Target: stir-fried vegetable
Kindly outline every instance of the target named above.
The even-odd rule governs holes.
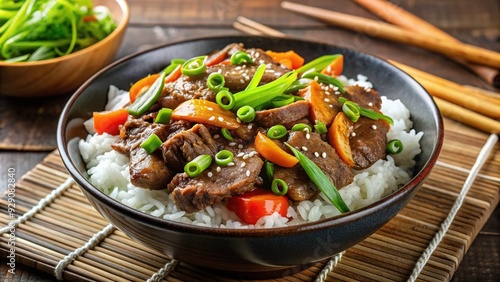
[[[272,182],[271,187],[271,191],[276,195],[281,196],[286,195],[286,194],[288,191],[288,185],[284,180],[280,179],[274,179]]]
[[[255,224],[261,217],[272,214],[276,212],[283,217],[287,216],[289,204],[287,196],[278,196],[268,190],[257,188],[249,192],[239,195],[234,196],[228,199],[227,208],[235,213],[240,219],[249,224]]]
[[[200,174],[209,167],[212,162],[212,157],[207,154],[203,154],[198,156],[189,162],[184,166],[184,170],[187,175],[192,178],[197,176]]]
[[[138,116],[146,112],[157,100],[161,94],[164,86],[166,76],[166,72],[164,71],[147,90],[134,101],[128,108],[128,112],[132,115]]]
[[[286,143],[286,144],[292,151],[299,161],[300,164],[313,183],[314,183],[340,212],[344,213],[350,211],[349,209],[343,200],[337,189],[334,185],[321,169],[311,160],[299,151],[292,146]]]
[[[296,70],[298,73],[302,75],[309,72],[320,72],[333,62],[336,58],[340,56],[340,54],[336,54],[334,55],[327,55],[321,56],[307,63]]]
[[[137,98],[138,97],[146,92],[156,80],[161,76],[158,72],[157,74],[155,74],[149,75],[141,79],[132,85],[129,91],[129,98],[131,103],[133,103]]]
[[[233,53],[230,59],[231,64],[235,65],[239,65],[245,63],[253,63],[253,59],[250,56],[250,55],[245,52],[241,51],[240,51]]]
[[[215,163],[220,166],[226,166],[233,161],[234,157],[234,155],[231,151],[227,150],[220,150],[215,156]]]
[[[300,161],[297,158],[291,155],[278,146],[275,142],[267,137],[267,136],[260,132],[258,132],[255,138],[254,144],[256,149],[262,157],[280,166],[285,167],[292,167]]]
[[[255,119],[256,115],[255,109],[249,106],[244,106],[240,108],[239,108],[237,112],[237,117],[242,121],[247,122],[251,122]]]
[[[311,119],[323,122],[327,126],[329,126],[335,116],[336,112],[333,108],[330,107],[329,99],[333,99],[335,98],[326,94],[321,87],[316,81],[311,81],[308,87],[298,92],[298,94],[302,97],[309,102],[310,109],[309,110],[309,114]]]
[[[172,109],[168,108],[163,108],[159,110],[155,120],[156,123],[167,124],[170,122],[171,115],[172,113]]]
[[[391,117],[388,116],[381,113],[376,112],[367,108],[361,107],[357,104],[351,101],[350,106],[352,107],[356,107],[359,112],[360,115],[374,120],[378,120],[381,119],[387,121],[391,126],[394,122]],[[342,97],[340,97],[339,100],[340,103],[344,104],[349,101]]]
[[[103,39],[115,29],[116,25],[108,9],[104,6],[94,7],[91,0],[39,0],[7,1],[3,0],[2,3],[6,3],[0,11],[0,59],[12,62],[38,61],[66,55],[87,47]]]
[[[276,52],[272,51],[268,50],[270,51],[266,51],[266,54],[270,56],[273,60],[282,64],[286,66],[291,69],[296,69],[304,65],[304,58],[302,57],[292,50],[284,52]]]
[[[128,111],[124,108],[123,108],[112,111],[94,112],[93,115],[94,124],[94,128],[98,134],[107,133],[113,135],[119,135],[119,126],[125,123],[128,117]]]
[[[352,132],[352,123],[348,116],[342,112],[339,112],[336,116],[328,132],[328,136],[329,142],[335,149],[339,156],[349,167],[353,167],[355,164],[352,154],[349,138]]]
[[[330,64],[321,71],[321,73],[328,75],[333,77],[341,75],[343,71],[344,56],[341,54],[335,58]]]
[[[205,71],[206,67],[205,60],[208,56],[197,56],[199,57],[195,57],[188,60],[182,65],[181,70],[182,74],[184,75],[191,76],[195,76],[201,74]]]
[[[139,145],[149,154],[151,154],[155,151],[161,146],[163,142],[161,140],[157,135],[153,133],[143,142]]]
[[[287,130],[285,126],[281,125],[275,125],[270,128],[269,128],[267,132],[267,136],[271,139],[280,139],[287,135]]]
[[[389,141],[387,145],[387,151],[391,154],[398,154],[402,152],[404,148],[403,143],[398,139],[394,139],[390,141]]]
[[[230,129],[237,129],[240,125],[234,113],[223,109],[217,104],[208,100],[192,99],[182,103],[173,110],[171,117],[173,119],[180,120],[184,120],[217,126],[220,127]]]

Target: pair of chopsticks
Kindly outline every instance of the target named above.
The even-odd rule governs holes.
[[[406,72],[421,84],[433,97],[443,116],[463,123],[489,133],[500,133],[500,121],[495,120],[500,118],[500,98],[497,93],[485,90],[462,85],[416,69],[394,61],[390,61],[392,64]],[[238,17],[233,27],[243,32],[254,35],[264,35],[280,37],[288,37],[286,34],[244,17]]]
[[[483,48],[461,42],[448,34],[427,22],[406,11],[386,0],[354,0],[354,1],[388,22],[386,23],[361,17],[354,16],[323,9],[285,1],[280,5],[285,9],[301,14],[313,17],[338,26],[366,34],[370,36],[378,37],[401,43],[412,45],[442,54],[466,66],[490,84],[496,87],[500,87],[500,76],[499,72],[500,66],[500,53]]]

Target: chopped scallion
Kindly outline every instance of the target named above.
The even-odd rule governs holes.
[[[342,97],[339,97],[339,102],[343,104],[343,105],[348,102],[350,102],[357,106],[359,110],[360,115],[374,120],[378,120],[381,119],[386,121],[391,125],[395,124],[394,123],[393,119],[390,117],[381,113],[376,112],[367,108],[361,107],[357,104],[351,101],[349,101]],[[348,115],[347,112],[346,115]],[[344,111],[344,106],[343,109]]]
[[[167,124],[170,122],[171,115],[172,113],[172,109],[168,108],[162,108],[158,113],[155,119],[155,121],[156,123]]]
[[[398,139],[394,139],[394,140],[389,141],[387,145],[387,151],[391,154],[398,154],[402,152],[404,148],[402,141]]]
[[[237,112],[237,117],[242,121],[247,122],[251,122],[255,119],[256,115],[255,109],[250,106],[244,106],[240,108],[239,108]]]
[[[239,52],[236,52],[231,56],[230,61],[232,65],[239,65],[245,63],[253,63],[253,61],[251,57],[247,53],[242,51],[237,51]]]
[[[280,179],[275,179],[272,181],[271,188],[272,192],[276,195],[281,196],[285,196],[288,191],[288,185],[284,180]]]
[[[281,125],[273,125],[267,132],[267,136],[271,139],[280,139],[284,137],[287,133],[288,132],[285,126]]]
[[[264,166],[266,174],[269,180],[273,180],[274,176],[274,172],[275,168],[274,167],[274,163],[271,162],[267,160],[265,160]]]
[[[307,124],[303,123],[298,123],[294,125],[291,129],[293,131],[301,131],[312,132],[312,128]]]
[[[197,176],[200,174],[209,167],[212,161],[212,157],[207,154],[203,154],[198,156],[191,161],[186,164],[184,168],[184,170],[188,176],[192,178]]]
[[[323,134],[328,132],[326,131],[328,131],[325,123],[321,121],[316,120],[316,122],[314,126],[315,130],[318,134]]]
[[[233,138],[230,132],[227,128],[221,128],[221,133],[225,139],[229,140],[229,141],[233,140]]]
[[[326,175],[315,163],[302,153],[287,143],[285,143],[290,149],[293,153],[298,160],[299,158],[299,163],[302,167],[311,180],[316,186],[330,201],[341,213],[349,212],[350,210],[348,206],[346,205],[337,189],[334,185]]]
[[[215,163],[220,166],[226,166],[231,162],[232,162],[234,158],[234,154],[231,151],[227,150],[220,150],[215,156]]]
[[[222,109],[226,110],[230,110],[234,107],[235,103],[235,100],[233,94],[232,94],[227,90],[223,89],[216,94],[216,102]]]
[[[152,154],[155,151],[161,146],[163,142],[161,140],[157,135],[153,133],[143,142],[139,145],[144,149],[145,149],[148,154]]]
[[[200,74],[204,72],[206,68],[205,61],[205,60],[207,56],[197,56],[199,57],[195,57],[188,60],[182,65],[181,72],[184,75],[191,76],[195,76]]]
[[[258,86],[264,74],[266,69],[266,65],[265,64],[261,64],[255,71],[253,76],[250,82],[247,86],[245,90],[249,90],[254,88]]]
[[[223,75],[217,72],[214,72],[209,75],[207,79],[207,84],[208,88],[216,92],[221,91],[219,90],[223,89],[225,83],[225,79]]]

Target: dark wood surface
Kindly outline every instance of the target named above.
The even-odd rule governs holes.
[[[215,0],[207,1],[183,0],[129,0],[129,4],[132,11],[131,21],[122,47],[116,59],[139,50],[143,50],[161,44],[192,38],[219,35],[229,36],[242,33],[232,28],[232,24],[236,17],[241,15],[271,26],[288,34],[318,41],[330,43],[363,51],[384,58],[398,61],[459,83],[495,90],[463,67],[444,57],[424,50],[366,36],[361,34],[324,24],[313,19],[291,13],[280,8],[280,1],[276,0]],[[15,178],[19,179],[25,173],[31,169],[56,147],[56,129],[59,115],[71,93],[61,96],[38,99],[17,99],[0,95],[0,192],[5,190],[8,182],[7,171],[15,168]],[[463,0],[401,0],[393,2],[441,28],[463,41],[500,52],[500,2],[496,0],[481,0],[472,2]],[[453,281],[500,281],[500,211],[498,206],[495,211],[474,241],[453,277]],[[53,275],[41,273],[17,263],[15,276],[8,274],[4,258],[0,258],[0,278],[4,281],[54,281]],[[376,19],[372,14],[348,0],[327,1],[311,0],[300,3]]]

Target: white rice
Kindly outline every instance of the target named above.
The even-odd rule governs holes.
[[[80,140],[79,147],[82,156],[87,165],[90,182],[101,191],[119,202],[149,214],[170,220],[202,226],[226,228],[265,228],[278,227],[316,221],[341,214],[326,198],[322,193],[314,199],[295,203],[289,207],[287,217],[282,217],[277,213],[262,218],[253,226],[240,221],[238,217],[222,204],[208,207],[198,212],[189,214],[177,208],[173,200],[165,190],[149,190],[136,187],[131,184],[129,180],[128,157],[113,150],[110,146],[118,137],[106,134],[99,135],[95,134],[92,127],[93,121],[86,121],[87,128],[91,134],[84,140]],[[402,153],[395,155],[388,155],[387,159],[378,161],[368,169],[357,171],[353,182],[339,190],[344,201],[352,211],[368,205],[390,194],[412,179],[411,169],[415,164],[414,157],[421,152],[419,141],[423,134],[412,129],[409,110],[398,100],[391,100],[382,96],[382,112],[393,118],[394,123],[387,135],[389,140],[400,139],[405,147]],[[109,103],[107,109],[122,107],[127,93],[111,86],[108,98]],[[343,76],[338,78],[346,85],[352,85],[357,84],[363,87],[372,88],[372,84],[368,81],[366,76],[358,75],[357,80],[349,79]]]

